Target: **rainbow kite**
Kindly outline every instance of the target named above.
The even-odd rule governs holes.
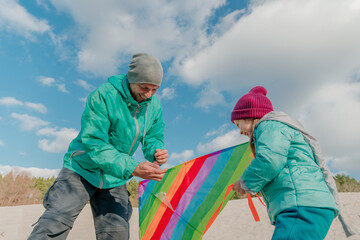
[[[205,233],[225,206],[228,201],[233,195],[232,184],[240,178],[246,168],[250,164],[251,158],[251,151],[248,143],[239,145],[218,151],[189,161],[168,170],[163,178],[160,182],[149,180],[142,181],[139,185],[139,239],[172,239],[201,239]]]

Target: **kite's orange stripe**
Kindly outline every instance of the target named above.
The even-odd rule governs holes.
[[[206,226],[204,233],[204,235],[215,220],[219,213],[221,209],[223,203],[226,198],[232,189],[233,185],[233,184],[229,186],[225,194],[223,202],[222,202],[213,215],[210,219]]]
[[[169,201],[170,202],[176,191],[179,187],[181,184],[187,172],[191,167],[193,164],[195,159],[192,161],[188,162],[182,166],[178,174],[166,195]],[[164,204],[160,204],[160,205],[157,211],[147,229],[142,239],[151,239],[161,219],[161,218],[168,207]],[[147,236],[146,238],[144,237]]]
[[[253,216],[256,222],[260,221],[259,217],[254,205],[250,194],[248,193],[247,192],[248,203]]]

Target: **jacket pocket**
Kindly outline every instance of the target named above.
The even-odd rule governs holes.
[[[99,169],[95,163],[94,163],[86,152],[82,151],[74,151],[71,156],[71,158],[79,164],[82,168],[93,172],[99,170]]]
[[[44,197],[43,201],[43,205],[46,209],[47,207],[49,194],[52,190],[57,182],[62,181],[68,180],[74,172],[66,168],[62,168],[62,169],[58,175],[54,182],[49,188],[45,194]]]
[[[112,145],[120,152],[125,153],[129,153],[130,149],[134,139],[130,139],[127,137],[120,137],[118,134],[114,133],[110,133],[109,142]],[[138,142],[140,138],[138,136],[137,140]],[[126,136],[125,134],[124,136]],[[137,145],[136,143],[135,145]]]

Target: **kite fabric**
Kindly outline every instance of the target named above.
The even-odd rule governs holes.
[[[202,237],[211,225],[233,195],[232,186],[235,181],[239,180],[244,171],[250,163],[252,158],[251,150],[248,143],[244,143],[236,146],[225,149],[199,157],[169,169],[161,181],[146,180],[139,182],[139,239],[144,240],[150,239],[173,240],[182,239],[191,240],[202,239]]]

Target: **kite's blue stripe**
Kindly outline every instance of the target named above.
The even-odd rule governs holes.
[[[139,197],[139,211],[141,211],[141,210],[144,205],[146,201],[150,195],[153,189],[157,182],[155,181],[149,181],[149,182],[146,187],[141,197],[140,199]]]

